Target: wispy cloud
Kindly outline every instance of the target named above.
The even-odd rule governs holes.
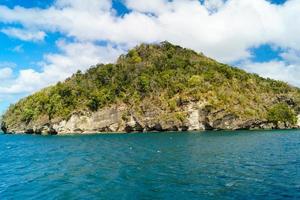
[[[8,68],[6,67],[11,68],[15,68],[17,66],[16,63],[3,61],[4,62],[0,62],[0,68]]]
[[[20,53],[24,52],[23,45],[21,44],[22,45],[18,45],[11,49],[13,52]]]
[[[46,33],[42,31],[35,31],[22,29],[14,28],[4,28],[6,29],[1,29],[1,32],[11,37],[17,38],[24,41],[43,41],[46,35]]]
[[[10,79],[13,73],[13,70],[11,68],[7,67],[3,68],[0,68],[0,81],[2,81],[6,79]]]

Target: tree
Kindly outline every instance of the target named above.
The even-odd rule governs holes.
[[[94,96],[89,100],[87,105],[90,110],[93,111],[97,111],[99,107],[100,103],[98,98],[95,96]]]
[[[278,123],[279,122],[287,123],[296,124],[297,120],[297,117],[295,113],[287,104],[283,103],[279,103],[275,105],[268,111],[268,114],[267,119],[272,122]]]
[[[193,87],[196,86],[200,86],[203,82],[203,78],[201,76],[197,75],[192,75],[190,79],[188,81],[189,86]]]
[[[22,117],[22,121],[26,122],[24,123],[29,123],[32,119],[34,115],[34,111],[30,109],[29,110],[28,108],[24,110]]]
[[[137,51],[134,49],[132,50],[130,50],[128,54],[130,56],[132,64],[133,63],[138,63],[142,61],[142,59],[139,55]]]
[[[139,83],[141,92],[145,93],[149,92],[150,86],[150,78],[146,75],[141,75],[139,79]]]

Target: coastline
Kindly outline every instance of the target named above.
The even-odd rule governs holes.
[[[33,135],[50,136],[48,135],[57,136],[72,136],[79,135],[77,136],[84,135],[117,135],[138,134],[143,134],[164,133],[195,133],[199,134],[204,133],[208,133],[229,132],[241,132],[246,131],[244,132],[264,131],[268,132],[269,131],[285,131],[300,130],[300,127],[295,127],[293,128],[285,128],[279,129],[281,128],[269,129],[226,129],[206,130],[191,130],[171,131],[141,131],[123,132],[125,131],[115,132],[94,132],[90,131],[86,132],[67,132],[52,134],[29,133],[26,133],[26,131],[6,132],[2,132],[2,134],[9,135]]]
[[[124,105],[117,105],[94,112],[79,111],[72,114],[68,119],[64,120],[61,119],[40,121],[33,121],[29,123],[15,124],[13,126],[6,124],[4,120],[1,124],[1,128],[4,132],[14,134],[26,134],[49,135],[88,134],[109,133],[120,134],[136,132],[163,132],[204,131],[215,130],[213,131],[226,130],[230,131],[239,130],[276,130],[295,129],[300,128],[300,115],[297,115],[297,120],[295,124],[293,124],[286,122],[272,122],[265,119],[252,119],[240,117],[233,113],[222,110],[212,111],[207,111],[207,107],[198,102],[199,103],[190,103],[181,108],[181,112],[185,113],[185,117],[179,120],[178,118],[174,117],[174,113],[170,112],[165,113],[161,110],[154,113],[150,112],[140,115]],[[159,116],[169,116],[165,119]]]

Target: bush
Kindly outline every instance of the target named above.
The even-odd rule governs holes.
[[[131,62],[134,63],[138,63],[142,62],[142,58],[139,56],[138,52],[134,49],[132,50],[130,50],[128,54],[131,59]]]
[[[144,93],[145,93],[149,92],[150,86],[150,78],[146,75],[141,75],[139,78],[139,83],[140,91]]]
[[[87,106],[91,111],[97,111],[99,107],[100,103],[98,99],[96,98],[98,97],[93,97],[88,101]]]
[[[34,111],[30,109],[26,109],[22,114],[23,114],[21,120],[24,122],[29,123],[32,119],[34,115]]]
[[[282,103],[281,103],[274,105],[268,112],[268,114],[267,119],[272,122],[279,123],[277,122],[291,123],[292,125],[296,124],[297,120],[297,117],[295,113],[292,109],[287,106],[289,105]]]
[[[192,87],[201,86],[201,85],[203,82],[202,76],[198,75],[192,75],[190,79],[188,81],[189,86]]]

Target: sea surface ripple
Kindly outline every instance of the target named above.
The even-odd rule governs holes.
[[[108,134],[94,135],[54,136],[20,135],[6,135],[0,134],[0,199],[39,199],[152,199],[223,199],[300,199],[300,130],[290,130],[288,131],[254,131],[173,133]]]

